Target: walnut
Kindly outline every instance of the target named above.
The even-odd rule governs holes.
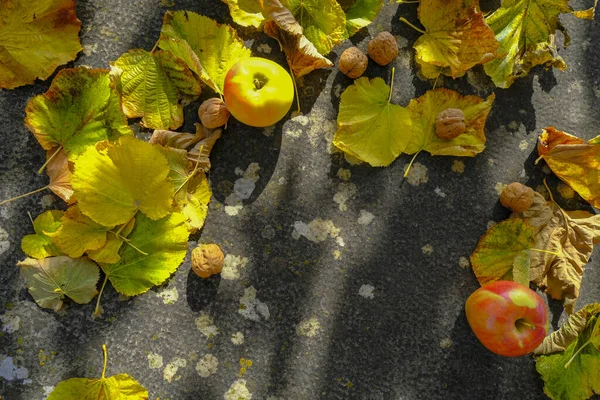
[[[225,103],[219,98],[210,98],[201,104],[198,110],[198,114],[203,125],[205,127],[209,129],[217,128],[226,124],[230,114],[226,107]]]
[[[349,77],[353,79],[360,77],[365,71],[367,67],[368,63],[368,58],[359,48],[355,47],[350,47],[341,54],[340,59],[338,63],[338,67],[340,71]]]
[[[436,135],[442,139],[447,140],[452,140],[466,131],[465,118],[463,111],[459,109],[450,108],[441,112],[436,116],[435,127]]]
[[[381,66],[384,66],[390,63],[399,53],[398,46],[395,38],[390,32],[381,32],[376,37],[368,43],[368,54],[375,62]]]
[[[193,271],[202,278],[207,278],[214,274],[220,273],[222,270],[224,262],[224,254],[218,245],[214,244],[202,244],[192,250],[192,258],[191,262]]]
[[[515,212],[522,212],[528,210],[534,202],[534,193],[533,189],[518,182],[513,182],[504,188],[500,197],[500,203],[505,207],[510,209]]]

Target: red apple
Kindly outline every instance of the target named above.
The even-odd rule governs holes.
[[[481,343],[491,351],[497,354],[510,357],[521,356],[531,352],[542,342],[547,333],[548,327],[548,312],[544,300],[536,293],[528,287],[512,281],[498,281],[483,286],[471,294],[467,300],[465,306],[467,319],[474,333]]]
[[[287,71],[278,64],[270,60],[258,57],[251,57],[242,60],[235,64],[228,72],[225,78],[223,94],[228,111],[238,120],[247,125],[255,127],[266,127],[274,124],[283,118],[290,110],[294,97],[294,88],[292,79]]]

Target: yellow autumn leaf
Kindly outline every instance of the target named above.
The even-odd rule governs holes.
[[[265,19],[262,13],[261,0],[221,0],[228,5],[232,19],[237,24],[244,27],[248,27],[251,26],[255,28],[260,28],[263,24]]]
[[[10,89],[34,82],[36,78],[44,80],[50,76],[58,66],[73,60],[82,48],[78,37],[82,22],[77,19],[75,12],[75,2],[71,0],[1,0],[0,5],[0,88],[6,88]]]
[[[386,166],[392,163],[406,148],[411,139],[411,119],[409,111],[405,108],[390,103],[390,87],[380,78],[369,79],[365,77],[360,77],[342,93],[337,121],[338,128],[334,136],[333,144],[343,151],[373,166]]]
[[[107,226],[113,226],[127,223],[138,210],[155,220],[166,216],[170,211],[173,198],[173,185],[167,178],[169,171],[168,162],[159,149],[148,143],[129,136],[123,136],[116,142],[112,143],[105,141],[91,147],[76,160],[71,182],[81,211],[97,223]]]
[[[135,226],[135,216],[128,223],[121,227],[116,231],[109,231],[104,246],[98,249],[87,251],[87,256],[98,263],[104,263],[108,264],[112,263],[116,263],[120,261],[120,250],[127,237],[132,231]]]
[[[600,143],[595,143],[593,139],[587,143],[582,139],[558,130],[553,127],[547,127],[538,138],[538,152],[541,158],[545,160],[553,173],[570,186],[584,199],[596,208],[600,208]]]
[[[410,101],[408,108],[412,122],[412,134],[409,142],[404,152],[411,154],[424,150],[433,155],[474,156],[484,150],[486,139],[484,131],[485,123],[495,97],[493,93],[485,99],[473,95],[464,96],[455,91],[441,88],[426,92],[423,96]],[[435,123],[437,115],[441,112],[449,108],[461,110],[464,114],[466,130],[463,134],[451,140],[442,139],[435,134]]]
[[[416,62],[421,65],[423,75],[429,79],[437,78],[441,72],[447,72],[454,78],[460,77],[468,70],[478,64],[483,64],[495,58],[499,44],[495,37],[494,33],[485,22],[477,0],[421,0],[418,9],[419,18],[426,31],[414,44],[416,52]]]
[[[499,57],[485,64],[484,69],[498,87],[507,88],[518,78],[527,75],[532,67],[539,65],[553,66],[563,70],[568,67],[558,53],[555,42],[555,32],[559,30],[566,31],[559,22],[559,14],[573,13],[573,9],[569,5],[569,0],[503,0],[501,7],[484,19],[494,32],[500,44],[498,51]],[[588,19],[593,15],[593,7],[592,9],[574,13],[576,17]]]

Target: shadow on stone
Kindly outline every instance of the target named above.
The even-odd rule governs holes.
[[[216,297],[221,280],[221,274],[211,276],[211,277],[204,279],[195,274],[192,269],[190,269],[187,276],[186,293],[186,299],[190,309],[194,312],[199,312],[209,305]]]

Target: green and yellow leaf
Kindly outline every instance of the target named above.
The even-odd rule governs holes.
[[[109,264],[101,263],[101,267],[114,287],[118,292],[127,296],[138,295],[145,292],[154,286],[162,283],[174,273],[184,259],[187,252],[188,230],[185,223],[185,217],[180,213],[173,213],[159,220],[151,220],[143,214],[137,214],[135,227],[127,239],[129,244],[121,248],[120,259],[117,263]]]
[[[172,183],[166,179],[170,170],[167,160],[160,150],[153,145],[129,136],[123,136],[116,143],[102,142],[88,149],[75,163],[75,171],[72,177],[72,184],[81,211],[97,223],[107,226],[113,226],[127,223],[139,210],[152,219],[160,219],[170,212],[174,192]]]
[[[207,17],[188,11],[179,11],[173,12],[169,11],[165,14],[159,42],[160,48],[170,52],[184,61],[200,78],[206,84],[218,93],[222,93],[225,77],[230,68],[240,60],[248,57],[252,54],[246,47],[233,28],[227,25],[222,25]]]
[[[342,93],[337,123],[338,127],[333,140],[334,145],[345,152],[373,166],[386,166],[392,163],[407,147],[411,139],[411,117],[408,109],[389,103],[390,87],[380,78],[369,79],[365,77],[360,77]]]
[[[423,96],[410,101],[408,108],[412,122],[412,135],[409,142],[404,151],[410,155],[424,150],[434,155],[468,156],[473,157],[484,150],[486,140],[484,129],[487,118],[496,95],[492,94],[485,100],[475,95],[465,96],[451,90],[441,88],[426,92]],[[449,108],[459,109],[464,112],[466,129],[464,133],[452,140],[445,140],[438,137],[435,132],[435,121],[438,114]]]
[[[41,146],[46,150],[63,147],[69,160],[73,161],[89,147],[102,140],[114,140],[123,135],[132,134],[122,110],[118,93],[111,87],[108,70],[80,67],[73,69],[65,69],[59,72],[53,80],[49,90],[45,94],[36,96],[27,103],[25,122],[30,131],[34,134]]]
[[[513,280],[515,272],[519,280],[525,273],[523,264],[528,262],[529,251],[535,243],[535,229],[520,219],[509,219],[492,226],[480,240],[475,250],[470,258],[473,270],[480,284],[483,285],[500,280]]]
[[[0,88],[11,89],[20,86],[33,83],[38,78],[44,80],[48,78],[58,66],[73,60],[82,49],[79,38],[81,23],[76,17],[74,0],[55,0],[39,1],[17,0],[3,0],[0,7]]]
[[[347,9],[342,6],[346,15],[346,30],[345,37],[348,38],[352,36],[361,29],[364,28],[373,22],[379,11],[383,5],[383,0],[355,0],[349,8]]]
[[[111,75],[115,80],[122,96],[123,110],[128,118],[142,118],[141,124],[150,129],[175,129],[183,125],[183,107],[180,102],[183,94],[190,93],[193,101],[201,92],[200,84],[185,63],[180,59],[165,51],[151,53],[141,49],[134,49],[123,55],[111,65]]]
[[[89,303],[97,295],[96,285],[99,278],[98,265],[86,258],[71,259],[65,256],[59,256],[38,260],[29,258],[17,263],[25,279],[29,292],[40,307],[45,308],[50,308],[56,311],[60,310],[65,296],[79,304]]]
[[[42,259],[48,257],[63,255],[63,254],[53,241],[52,237],[48,236],[59,229],[61,225],[61,218],[65,212],[58,210],[51,210],[43,213],[36,217],[33,223],[35,234],[26,235],[22,238],[21,247],[23,251],[27,256],[38,259]]]
[[[126,225],[119,228],[116,232],[113,230],[109,231],[104,246],[95,250],[88,250],[87,255],[88,257],[98,263],[105,263],[109,264],[118,262],[120,258],[119,252],[126,238],[132,231],[135,225],[135,216]]]
[[[252,27],[260,29],[264,23],[265,19],[262,13],[262,9],[260,0],[221,0],[228,5],[232,19],[237,24],[244,27],[252,26]]]

